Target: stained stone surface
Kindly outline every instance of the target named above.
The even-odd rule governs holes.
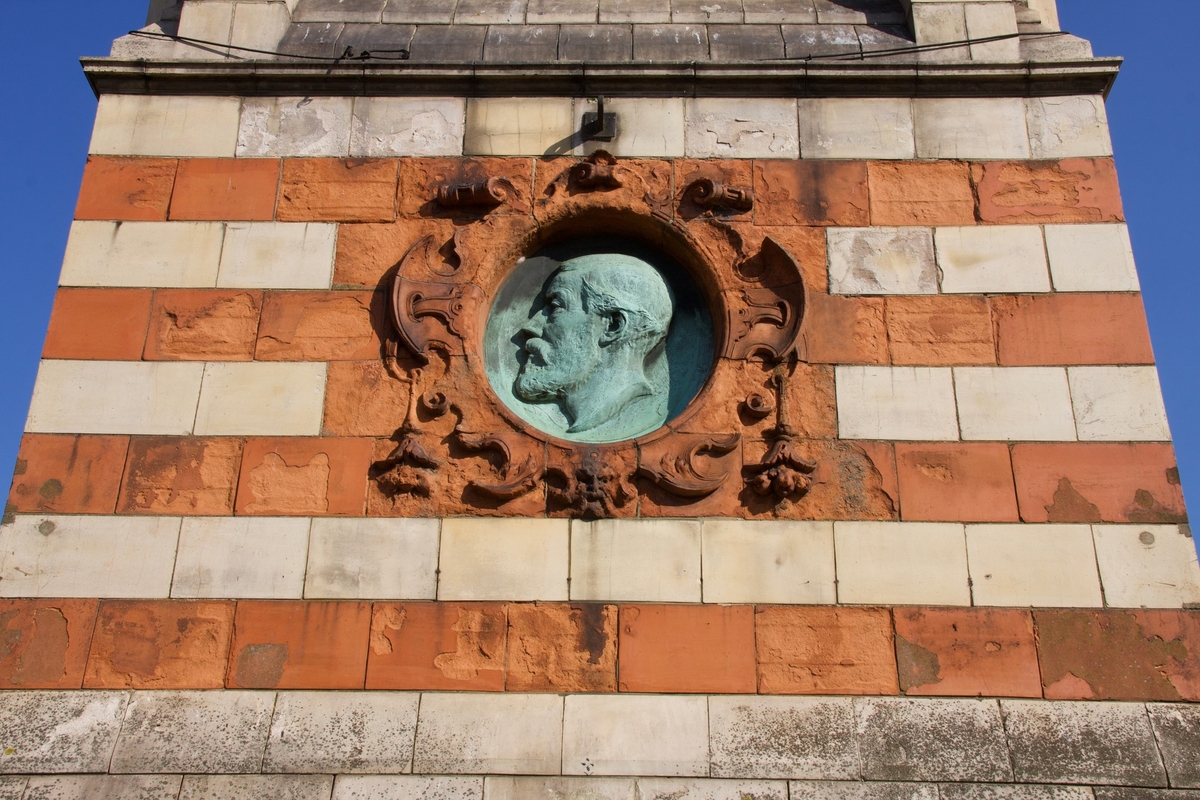
[[[32,773],[107,772],[128,697],[126,693],[74,691],[0,692],[0,773]]]

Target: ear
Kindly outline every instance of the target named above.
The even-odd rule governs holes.
[[[621,340],[624,336],[628,326],[628,320],[626,315],[623,311],[615,310],[605,315],[605,327],[600,338],[600,343],[602,347]]]

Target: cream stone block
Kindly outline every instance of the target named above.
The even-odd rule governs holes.
[[[1083,441],[1169,441],[1171,437],[1156,366],[1100,366],[1096,367],[1072,367],[1067,370],[1079,439]]]
[[[815,98],[798,100],[800,151],[804,159],[911,159],[915,157],[914,125],[911,100],[907,98]]]
[[[304,593],[305,598],[356,599],[436,599],[439,537],[440,522],[435,519],[367,519],[318,518],[313,520]]]
[[[438,600],[560,601],[568,599],[569,529],[567,519],[515,519],[451,518],[442,522]]]
[[[605,105],[606,113],[618,113],[617,136],[612,142],[590,141],[583,144],[582,151],[589,154],[597,150],[605,150],[618,157],[681,157],[685,154],[684,119],[684,100],[680,98],[608,98]],[[583,113],[596,111],[596,103],[580,98],[576,103],[576,129],[582,129]]]
[[[566,153],[571,149],[574,130],[573,101],[569,98],[470,98],[467,102],[463,153],[467,155],[528,155],[535,156]]]
[[[799,133],[796,101],[792,99],[772,98],[688,98],[685,103],[685,155],[692,158],[771,158],[794,159],[800,157]]]
[[[3,748],[0,755],[0,771],[7,773],[34,773],[107,772],[130,696],[127,691],[94,691],[74,689],[62,691],[5,691],[0,694],[0,729],[3,733]],[[19,792],[15,797],[11,794],[0,794],[6,800],[19,800]],[[33,800],[37,796],[26,793],[25,797]]]
[[[563,698],[557,695],[545,694],[424,693],[421,698],[413,766],[414,773],[558,775],[562,764]]]
[[[788,800],[788,785],[783,781],[697,779],[643,778],[636,781],[638,800],[745,800],[749,798],[756,800]]]
[[[327,364],[323,362],[259,362],[237,363],[206,363],[196,416],[195,434],[205,435],[319,436],[322,417]]]
[[[1023,225],[1019,226],[985,226],[936,228],[934,233],[937,262],[941,272],[941,290],[946,293],[971,293],[976,294],[1049,292],[1051,288],[1042,232],[1039,226]]]
[[[240,288],[311,289],[327,289],[331,286],[337,225],[328,223],[249,222],[228,223],[216,283],[217,287]]]
[[[82,597],[163,598],[168,597],[181,521],[178,517],[139,517],[28,515],[22,514],[0,527],[0,597]]]
[[[71,224],[59,285],[89,287],[215,287],[225,232],[225,224],[212,222],[131,222],[77,221]]]
[[[332,800],[484,800],[484,778],[477,777],[429,776],[394,776],[338,775],[334,784]]]
[[[963,4],[968,35],[971,40],[977,40],[1018,34],[1018,28],[1014,5],[1010,3],[1000,3],[993,0]],[[1020,41],[1017,37],[998,41],[986,42],[971,45],[970,52],[972,61],[994,62],[1003,61],[1016,61],[1020,59]]]
[[[281,692],[277,695],[263,767],[265,773],[361,773],[378,774],[410,772],[420,695],[409,692],[358,692],[301,691],[297,692]]]
[[[236,97],[177,96],[162,95],[102,95],[99,102],[89,153],[99,155],[210,157],[229,157],[235,155],[241,99]]]
[[[350,148],[350,155],[370,157],[410,156],[429,157],[462,155],[465,120],[465,100],[460,98],[359,97],[354,102]]]
[[[229,43],[231,38],[235,3],[213,0],[197,1],[181,3],[178,32],[178,36],[209,42]],[[180,42],[184,47],[177,50],[180,57],[190,60],[200,60],[223,59],[228,55],[228,49],[221,47]]]
[[[838,603],[846,604],[967,606],[971,604],[966,551],[962,524],[949,523],[835,522],[834,529],[838,584]]]
[[[1053,367],[955,367],[954,378],[959,420],[963,440],[1040,441],[1072,441],[1077,438],[1066,369]]]
[[[1015,525],[994,524],[990,525],[967,525],[967,546],[974,604],[980,606],[1100,607],[1103,603],[1090,526],[1086,525]]]
[[[329,800],[334,785],[334,775],[272,775],[189,775],[184,777],[179,800]]]
[[[654,520],[601,520],[593,522],[571,521],[571,600],[662,602],[701,602],[701,525],[699,521],[658,519]]]
[[[352,97],[265,97],[245,99],[238,128],[236,154],[241,157],[343,157],[348,156],[351,130]]]
[[[27,432],[166,435],[184,435],[192,433],[204,364],[197,362],[151,362],[69,361],[43,360],[39,368],[25,428]]]
[[[485,779],[485,797],[489,800],[529,800],[533,798],[546,798],[554,800],[642,800],[642,796],[638,794],[634,778],[578,777],[504,777],[490,776]],[[663,800],[655,795],[655,800]]]
[[[231,44],[240,47],[271,51],[277,50],[288,29],[290,22],[290,16],[287,4],[280,2],[240,2],[237,7],[233,22]],[[242,51],[232,50],[232,55],[241,58],[253,58],[260,55]]]
[[[563,774],[579,775],[707,776],[709,767],[707,698],[702,696],[600,695],[567,695],[563,721]]]
[[[937,440],[958,440],[959,432],[951,370],[946,368],[850,366],[838,366],[835,370],[839,433],[842,438],[855,439]]]
[[[1103,157],[1113,155],[1104,99],[1098,95],[1084,96],[1028,98],[1025,101],[1032,156],[1041,159],[1055,159],[1075,157]]]
[[[832,522],[752,521],[710,519],[704,521],[702,530],[703,600],[707,603],[833,604],[837,602],[836,595]]]
[[[1092,525],[1092,532],[1106,605],[1116,607],[1180,608],[1200,604],[1200,566],[1198,562],[1196,545],[1189,526],[1165,525]]]
[[[830,290],[831,294],[865,295],[906,294],[936,294],[938,277],[932,230],[927,228],[843,228],[829,227],[827,233]]]
[[[1055,289],[1064,292],[1132,292],[1140,289],[1128,227],[1122,224],[1045,225],[1045,233],[1051,273]]]
[[[56,776],[34,776],[29,779],[28,790],[23,796],[27,800],[93,800],[98,797],[107,800],[146,800],[150,798],[178,798],[182,800],[194,800],[196,795],[188,794],[180,795],[182,775],[60,775]],[[3,779],[0,779],[0,800],[21,800],[21,793],[7,794],[4,789]]]
[[[911,2],[910,13],[915,40],[920,45],[944,44],[954,42],[964,42],[968,37],[965,15],[961,2],[922,2]],[[918,54],[918,61],[937,63],[967,61],[970,57],[970,46],[965,45],[925,51]]]
[[[1018,98],[918,98],[913,101],[917,158],[966,159],[1030,158],[1030,152],[1023,101]]]
[[[221,517],[190,517],[183,521],[170,596],[177,598],[205,598],[296,599],[302,596],[310,523],[309,518]]]

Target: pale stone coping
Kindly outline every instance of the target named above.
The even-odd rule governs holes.
[[[792,792],[833,800],[866,797],[873,780],[918,789],[941,782],[989,784],[976,797],[1009,796],[1004,786],[1051,781],[1079,786],[1166,786],[1185,779],[1189,771],[1187,721],[1200,721],[1195,704],[954,698],[717,695],[543,694],[341,691],[21,691],[0,692],[0,721],[7,741],[0,772],[42,783],[41,775],[93,772],[103,788],[118,787],[98,777],[110,772],[132,782],[188,773],[202,782],[254,785],[253,775],[312,775],[328,791],[330,773],[351,798],[350,783],[376,797],[430,797],[431,781],[445,781],[436,797],[481,796],[504,798],[555,796],[572,787],[600,792],[589,797],[630,799],[630,788],[673,785],[638,778],[675,778],[674,788],[709,789],[701,798],[739,798],[748,781],[838,782],[791,784]],[[784,797],[782,784],[768,784],[768,797]],[[386,780],[400,794],[373,794]]]
[[[368,518],[82,516],[19,514],[0,530],[0,597],[51,597],[592,602],[816,605],[1173,608],[1200,604],[1200,566],[1188,526],[1115,524],[988,524],[840,521],[797,522],[708,519],[609,520],[601,523],[523,518]]]
[[[1091,441],[1156,442],[1171,441],[1155,366],[1053,367],[922,367],[837,365],[835,371],[839,434],[844,439],[915,441],[981,441],[1048,442]]]
[[[550,97],[168,97],[152,95],[102,95],[90,150],[91,154],[199,157],[350,157],[495,155],[516,156],[579,155],[601,148],[629,157],[811,159],[1025,159],[1112,156],[1103,98],[1094,95],[1042,98],[659,98],[617,98],[606,108],[618,113],[618,136],[610,143],[585,143],[580,133],[582,113],[594,109],[594,98]]]

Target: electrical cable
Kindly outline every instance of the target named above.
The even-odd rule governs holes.
[[[324,62],[325,63],[352,60],[365,61],[375,59],[387,61],[402,61],[409,59],[409,51],[405,49],[386,49],[364,50],[356,54],[353,47],[347,46],[341,55],[334,58],[287,53],[246,47],[150,31],[133,30],[128,33],[130,35],[159,40],[164,40],[198,46],[205,46],[280,57]],[[377,55],[381,53],[397,54],[391,56]]]

